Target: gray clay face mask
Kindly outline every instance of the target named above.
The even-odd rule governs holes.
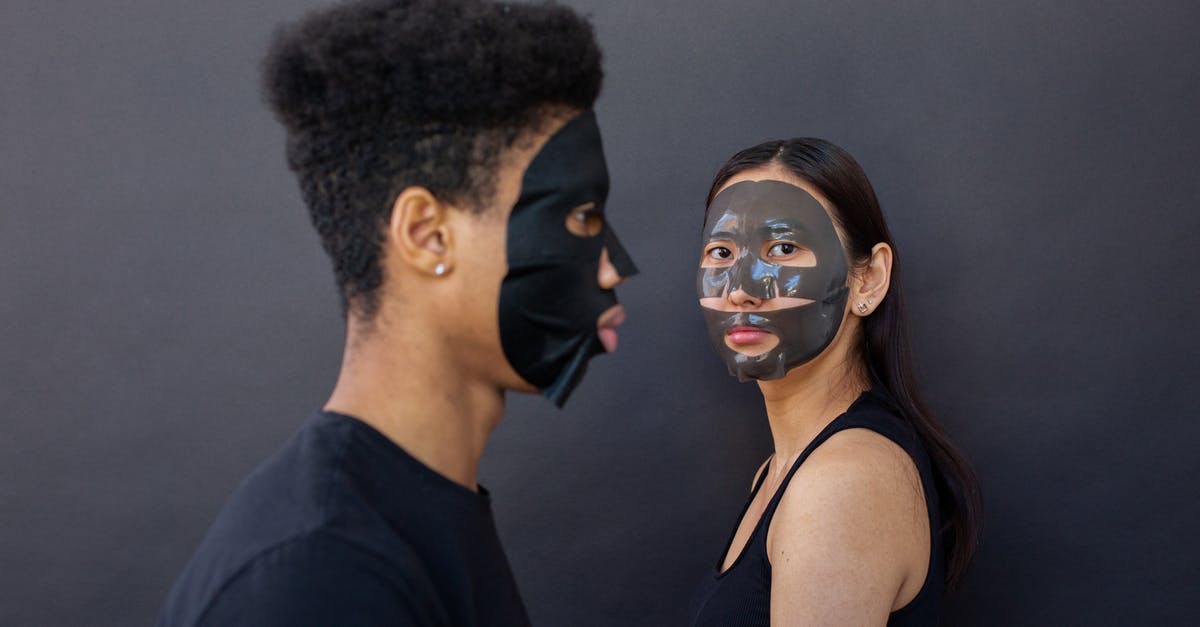
[[[840,326],[848,295],[847,279],[849,265],[833,223],[816,198],[797,186],[779,181],[743,181],[730,186],[715,197],[707,212],[702,241],[706,251],[698,273],[697,288],[712,345],[725,361],[732,375],[743,381],[780,379],[790,370],[815,358],[832,342]],[[736,307],[728,297],[739,289],[758,304]],[[768,333],[778,340],[774,346]]]

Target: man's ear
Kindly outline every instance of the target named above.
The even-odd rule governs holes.
[[[871,314],[879,305],[887,295],[890,285],[893,260],[893,251],[888,243],[878,243],[872,249],[871,255],[867,262],[866,266],[856,273],[855,288],[852,292],[850,301],[851,311],[855,314],[864,317]]]
[[[391,254],[399,262],[404,263],[418,272],[438,276],[448,273],[452,270],[453,235],[447,219],[447,212],[452,209],[423,187],[414,186],[405,189],[397,197],[393,205],[388,228],[388,238],[390,242]]]

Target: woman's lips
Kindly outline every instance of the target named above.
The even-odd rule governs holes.
[[[622,305],[616,305],[606,310],[598,319],[597,324],[597,334],[606,352],[611,353],[617,349],[618,343],[618,334],[615,328],[625,322],[625,311]]]
[[[771,336],[771,333],[758,327],[746,326],[739,326],[729,329],[726,333],[726,339],[731,344],[739,346],[751,345],[759,343]]]

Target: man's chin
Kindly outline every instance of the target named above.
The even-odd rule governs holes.
[[[606,353],[612,353],[617,350],[619,338],[618,332],[612,328],[602,328],[597,330],[597,335],[601,344],[602,344]]]
[[[514,373],[507,379],[502,387],[507,391],[532,394],[540,394],[540,389]]]

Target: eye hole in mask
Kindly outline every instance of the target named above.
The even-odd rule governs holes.
[[[780,266],[801,267],[815,267],[819,264],[816,253],[810,249],[794,242],[786,241],[772,241],[764,244],[762,258]],[[739,253],[736,245],[729,242],[720,242],[706,246],[701,263],[701,267],[721,267],[731,265],[736,261]]]
[[[815,252],[794,242],[783,241],[765,243],[766,250],[762,256],[778,265],[796,267],[815,267],[819,264]]]
[[[573,235],[584,238],[593,237],[600,233],[604,225],[603,217],[596,211],[594,202],[589,202],[575,208],[568,212],[565,221],[567,230]]]

